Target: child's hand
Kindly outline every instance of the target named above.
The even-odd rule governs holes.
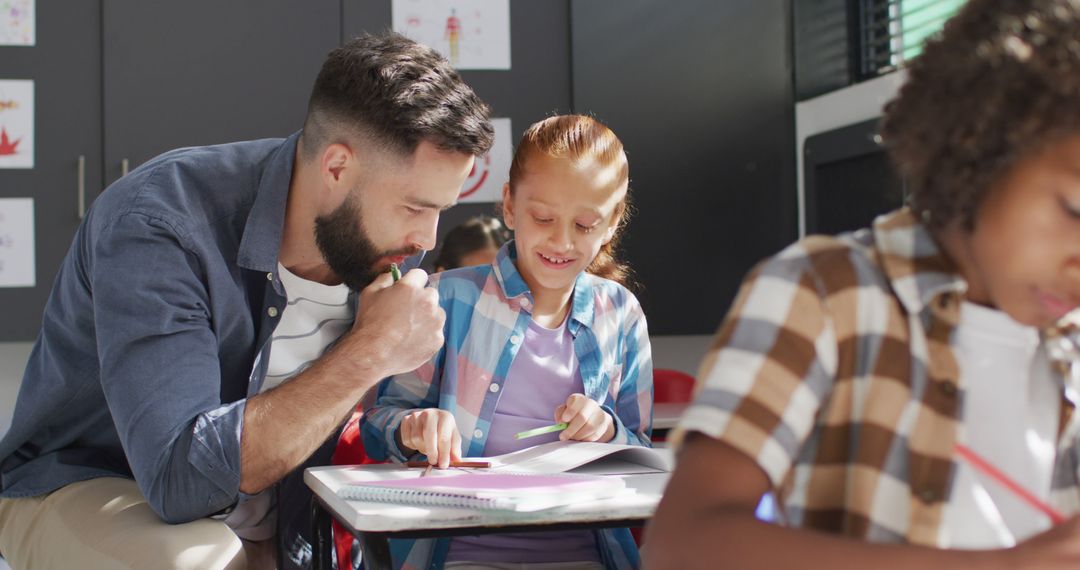
[[[429,408],[414,411],[405,416],[398,429],[398,436],[403,450],[414,450],[426,455],[430,464],[443,469],[448,467],[450,462],[461,460],[461,438],[453,415],[448,411],[435,408]]]
[[[615,436],[614,422],[610,415],[603,410],[598,403],[588,398],[583,394],[578,393],[570,395],[564,404],[556,408],[554,416],[556,422],[565,422],[569,424],[567,428],[560,433],[559,440],[593,441],[608,442]]]

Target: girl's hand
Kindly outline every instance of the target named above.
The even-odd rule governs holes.
[[[614,422],[611,416],[602,409],[598,403],[588,398],[583,394],[571,394],[564,404],[555,409],[554,417],[556,422],[565,422],[569,424],[567,428],[560,433],[559,440],[590,441],[607,442],[614,438],[615,432]]]
[[[441,469],[448,468],[450,461],[461,461],[461,438],[453,415],[445,410],[434,408],[427,408],[414,411],[405,416],[398,429],[398,437],[403,451],[415,450],[427,456],[429,464],[436,465]]]

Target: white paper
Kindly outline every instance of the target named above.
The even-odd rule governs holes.
[[[35,18],[35,0],[0,0],[0,46],[34,46],[36,41],[35,34],[36,29]]]
[[[623,474],[673,471],[674,463],[671,450],[649,448],[631,445],[592,442],[556,441],[497,456],[482,458],[492,463],[492,470],[536,473],[583,472],[578,470],[584,466],[594,466],[589,474]]]
[[[34,82],[30,80],[0,80],[0,169],[28,169],[34,167]]]
[[[513,154],[513,134],[510,118],[496,118],[492,120],[495,134],[493,146],[488,155],[476,159],[473,169],[463,185],[459,198],[459,202],[495,202],[501,200],[502,188],[508,177]]]
[[[511,68],[509,0],[392,0],[392,24],[394,30],[435,49],[443,55],[458,69],[483,69],[506,70]]]
[[[32,198],[0,198],[0,287],[35,287],[34,205]]]

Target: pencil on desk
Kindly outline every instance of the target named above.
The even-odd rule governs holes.
[[[489,468],[492,466],[491,462],[485,461],[451,461],[448,466],[451,468]],[[427,467],[432,465],[425,461],[410,461],[405,464],[408,467]]]
[[[1063,514],[1042,501],[1007,475],[999,470],[969,448],[961,444],[956,444],[955,449],[958,455],[969,463],[972,467],[996,481],[1029,505],[1047,515],[1055,525],[1063,522],[1067,519]]]

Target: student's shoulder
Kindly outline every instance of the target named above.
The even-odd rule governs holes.
[[[438,289],[441,298],[477,299],[493,278],[493,270],[491,265],[463,267],[432,274],[429,277],[429,286]]]
[[[265,139],[209,146],[181,148],[166,152],[151,159],[108,187],[95,202],[94,208],[100,216],[114,217],[134,213],[194,226],[237,209],[247,209],[253,199],[265,166],[284,139]]]
[[[594,275],[586,273],[582,275],[585,282],[592,290],[595,305],[599,311],[606,307],[614,308],[623,313],[641,312],[640,302],[632,291],[622,284],[615,281]]]
[[[760,262],[750,273],[750,280],[765,277],[777,278],[797,283],[807,278],[811,279],[828,294],[854,286],[884,283],[885,277],[874,243],[872,233],[868,228],[834,236],[820,235],[807,236],[795,242],[776,254]]]

